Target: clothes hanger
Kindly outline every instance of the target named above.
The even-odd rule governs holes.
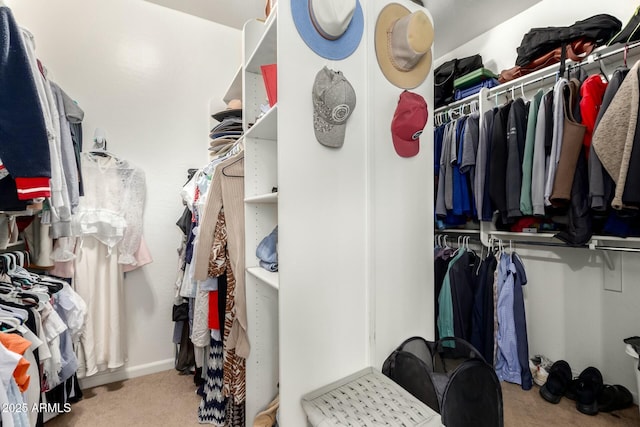
[[[92,148],[89,152],[89,155],[94,156],[117,158],[115,155],[107,151],[107,142],[106,131],[101,128],[96,128],[94,132],[94,139],[93,137],[94,144]]]
[[[0,328],[0,332],[7,333],[16,331],[21,324],[17,319],[10,316],[0,316],[0,325],[4,325]]]
[[[244,160],[244,153],[241,155],[236,159],[232,162],[227,165],[224,166],[222,170],[222,174],[227,177],[231,177],[244,178],[244,175],[230,175],[226,173],[226,169],[231,166],[239,162],[240,161]]]
[[[598,61],[601,78],[602,77],[607,84],[609,81],[608,75],[609,75],[604,66],[603,61],[604,60],[600,59]]]
[[[49,276],[42,276],[37,284],[45,286],[51,295],[56,293],[63,289],[66,282],[53,278]]]

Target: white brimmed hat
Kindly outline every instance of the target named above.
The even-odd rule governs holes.
[[[363,12],[359,0],[291,0],[291,8],[294,22],[301,37],[314,52],[327,59],[340,60],[350,56],[357,48],[362,37],[364,26]]]

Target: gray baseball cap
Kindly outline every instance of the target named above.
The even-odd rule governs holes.
[[[316,76],[312,90],[314,131],[317,140],[323,145],[337,149],[343,145],[345,136],[346,122],[354,110],[356,103],[356,96],[353,88],[340,71],[333,71],[324,66]]]

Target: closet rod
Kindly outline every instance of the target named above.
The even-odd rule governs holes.
[[[621,252],[640,252],[640,248],[623,247],[619,247],[601,246],[596,245],[594,248],[596,250],[618,251]]]
[[[618,54],[640,47],[640,42],[636,42],[636,43],[612,50],[608,52],[600,53],[596,51],[580,62],[566,61],[573,63],[566,68],[570,71],[585,65],[591,64]],[[531,80],[524,81],[520,83],[515,83],[509,84],[509,82],[504,84],[510,87],[503,89],[501,89],[497,92],[492,93],[492,90],[499,89],[501,85],[494,88],[489,88],[487,94],[487,99],[509,93],[516,89],[524,87],[544,80],[551,77],[555,77],[558,73],[558,69],[556,71],[537,77]],[[549,67],[555,67],[560,64],[555,64]],[[522,80],[526,79],[526,75],[522,77]]]
[[[439,107],[434,110],[434,114],[446,111],[457,107],[461,105],[473,102],[479,102],[479,95],[480,94],[476,93],[459,100],[455,101],[443,106]]]

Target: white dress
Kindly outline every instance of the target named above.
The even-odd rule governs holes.
[[[108,369],[114,369],[123,366],[126,360],[126,345],[123,276],[122,267],[117,261],[117,255],[109,251],[108,247],[93,237],[84,237],[76,255],[74,283],[75,290],[82,298],[87,306],[87,315],[85,327],[81,334],[77,352],[78,360],[78,369],[77,374],[79,378],[87,377]]]
[[[83,378],[104,370],[118,368],[124,365],[127,359],[123,280],[124,282],[123,266],[136,264],[135,254],[140,246],[142,234],[142,220],[146,192],[144,172],[125,161],[113,157],[82,153],[82,174],[84,181],[84,195],[72,220],[72,227],[80,242],[76,247],[75,259],[74,288],[87,305],[87,321],[78,346],[78,377]]]

